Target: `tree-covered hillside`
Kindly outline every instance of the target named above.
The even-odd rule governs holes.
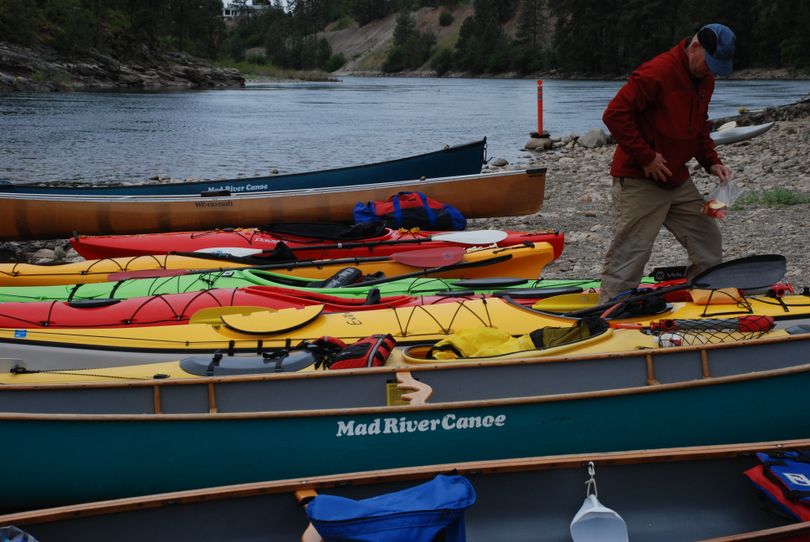
[[[245,0],[233,2],[239,16],[226,26],[220,0],[0,0],[0,39],[22,44],[45,43],[67,53],[91,49],[123,55],[136,54],[142,46],[184,51],[203,58],[229,61],[246,60],[294,69],[339,69],[346,60],[341,50],[334,51],[322,34],[325,29],[358,29],[386,17],[396,17],[396,30],[378,69],[393,72],[429,67],[438,72],[494,73],[515,72],[526,74],[553,70],[560,74],[595,76],[623,74],[692,33],[706,22],[722,22],[734,29],[738,37],[736,68],[783,68],[810,71],[810,0],[545,0],[297,0],[254,2],[258,7],[246,5]],[[412,12],[425,7],[441,11],[438,24],[448,27],[458,4],[472,4],[452,41],[438,41],[431,29],[417,25]]]
[[[184,51],[203,58],[215,58],[221,55],[223,42],[226,38],[226,30],[222,15],[222,0],[0,0],[0,39],[24,45],[45,44],[69,54],[94,49],[104,53],[111,52],[121,56],[136,55],[145,47]]]

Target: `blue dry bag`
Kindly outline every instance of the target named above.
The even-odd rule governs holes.
[[[476,496],[473,487],[466,478],[456,475],[438,475],[433,480],[417,486],[396,492],[361,500],[357,500],[331,495],[319,495],[307,505],[306,510],[312,524],[325,542],[433,542],[441,532],[446,542],[462,542],[466,541],[463,517],[464,510],[475,502]]]

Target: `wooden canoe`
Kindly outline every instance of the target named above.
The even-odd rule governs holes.
[[[353,207],[358,202],[384,200],[400,191],[420,191],[430,197],[455,206],[467,218],[526,215],[539,211],[543,201],[546,169],[535,169],[497,173],[310,189],[244,193],[214,192],[193,195],[163,196],[82,196],[0,193],[0,240],[67,238],[75,232],[85,235],[104,235],[196,230],[235,226],[257,226],[270,223],[326,221],[353,223]]]
[[[84,383],[56,386],[0,386],[0,430],[8,442],[25,442],[25,454],[13,446],[0,447],[0,462],[15,466],[4,471],[4,483],[15,490],[0,494],[0,508],[28,508],[220,485],[384,468],[549,455],[736,443],[810,437],[810,419],[806,415],[806,390],[810,383],[807,335],[741,343],[592,355],[577,360],[565,355],[550,359],[366,369],[298,374],[182,380],[117,381],[105,384]],[[399,400],[396,382],[416,397],[409,405]],[[779,415],[762,405],[779,405]]]
[[[763,507],[755,488],[742,473],[757,463],[754,452],[810,448],[810,439],[795,440],[605,453],[588,453],[442,464],[419,467],[364,471],[308,478],[233,485],[52,508],[0,516],[0,525],[13,525],[40,540],[81,541],[105,540],[130,541],[219,540],[318,541],[321,537],[301,538],[309,523],[302,505],[322,494],[362,500],[416,486],[444,473],[465,476],[475,493],[475,503],[463,513],[468,542],[553,540],[570,541],[570,524],[586,494],[584,482],[590,478],[588,465],[592,463],[600,503],[615,512],[626,527],[630,541],[695,540],[718,537],[728,541],[805,540],[810,536],[810,523],[794,524]]]
[[[221,180],[155,184],[151,183],[115,186],[105,185],[92,185],[76,186],[69,183],[62,183],[45,186],[17,183],[0,183],[0,192],[35,194],[68,195],[198,195],[205,192],[228,191],[232,193],[261,192],[281,190],[295,190],[409,180],[416,179],[478,174],[485,160],[486,138],[480,140],[427,153],[387,161],[316,171],[258,177]]]
[[[810,537],[810,523],[793,523],[765,508],[753,485],[741,473],[757,463],[754,453],[786,449],[808,450],[810,439],[792,440],[605,453],[571,454],[386,469],[215,487],[88,503],[0,515],[0,525],[13,525],[40,540],[80,541],[107,540],[134,541],[147,540],[265,540],[269,541],[320,540],[316,538],[301,538],[309,523],[302,505],[318,495],[331,495],[354,499],[366,499],[412,487],[441,474],[464,475],[475,492],[475,503],[463,514],[468,542],[497,540],[534,541],[541,532],[544,540],[570,541],[569,524],[584,500],[584,482],[589,479],[588,465],[592,462],[601,504],[613,510],[624,521],[631,541],[658,541],[662,540],[763,541],[767,540],[798,541]]]

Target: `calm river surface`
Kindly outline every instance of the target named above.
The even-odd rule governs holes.
[[[537,125],[535,80],[503,79],[381,78],[347,77],[336,83],[252,83],[245,89],[171,92],[25,93],[0,94],[0,179],[15,181],[83,180],[87,181],[142,180],[157,174],[206,179],[262,175],[273,171],[290,172],[327,168],[395,158],[439,149],[446,144],[459,144],[487,136],[490,156],[505,158],[514,164],[527,161],[521,148]],[[581,134],[594,127],[603,127],[600,113],[622,83],[618,81],[568,81],[548,80],[544,82],[544,127],[554,135]],[[810,91],[810,81],[719,81],[709,117],[728,116],[743,106],[750,109],[792,103]]]

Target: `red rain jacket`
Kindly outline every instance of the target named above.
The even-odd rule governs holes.
[[[666,165],[672,172],[672,176],[664,186],[675,187],[684,183],[690,177],[686,164],[693,156],[708,171],[712,165],[721,163],[709,134],[708,108],[715,84],[714,77],[709,75],[699,80],[692,79],[689,69],[685,46],[692,38],[686,38],[670,50],[641,65],[632,73],[627,82],[610,102],[603,115],[603,119],[617,143],[610,172],[613,177],[645,178],[643,166],[654,160],[656,152],[660,152],[667,161]]]

